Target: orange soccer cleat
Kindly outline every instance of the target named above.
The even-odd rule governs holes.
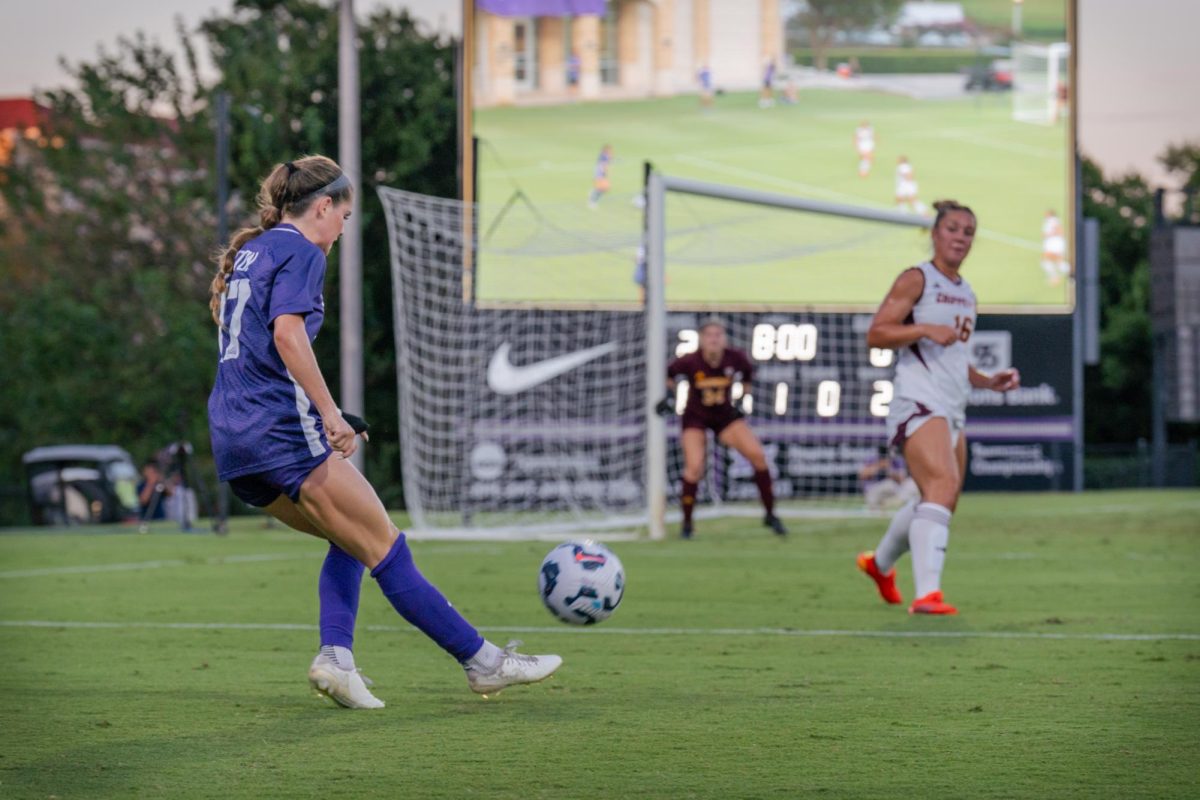
[[[895,584],[895,578],[896,572],[894,568],[886,575],[881,572],[876,564],[873,551],[869,551],[858,554],[857,565],[859,569],[873,579],[883,600],[889,604],[902,604],[902,596]]]
[[[909,614],[950,615],[957,615],[957,608],[944,602],[943,593],[938,589],[915,600],[909,609]]]

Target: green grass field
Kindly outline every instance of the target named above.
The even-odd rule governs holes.
[[[479,110],[474,122],[481,141],[478,167],[482,233],[477,296],[482,301],[635,302],[639,296],[632,279],[635,251],[641,237],[642,213],[630,200],[641,190],[643,161],[649,160],[663,173],[887,210],[894,207],[894,170],[900,154],[911,159],[925,204],[946,196],[971,204],[979,215],[980,233],[966,271],[984,306],[1022,306],[1032,310],[1064,305],[1067,290],[1049,286],[1040,267],[1042,219],[1049,207],[1068,215],[1067,133],[1065,127],[1019,123],[1011,120],[1011,97],[1001,94],[955,100],[916,100],[887,92],[802,90],[798,104],[759,110],[754,93],[723,94],[712,113],[703,114],[695,97]],[[677,305],[727,303],[783,305],[832,304],[874,307],[899,271],[928,257],[928,239],[920,230],[675,196],[668,200],[668,300]],[[602,143],[613,145],[612,191],[594,211],[587,208],[593,164]],[[853,134],[862,119],[871,120],[878,140],[874,168],[868,179],[859,178]],[[502,214],[501,207],[519,189],[534,207],[519,202]]]
[[[853,554],[876,543],[880,521],[794,521],[792,538],[779,542],[748,520],[704,521],[696,541],[616,543],[629,575],[625,601],[613,620],[589,630],[559,625],[541,608],[534,585],[545,543],[416,543],[417,562],[494,640],[519,635],[532,651],[559,651],[567,662],[550,682],[483,700],[469,693],[459,669],[427,640],[402,626],[367,578],[356,653],[389,708],[378,712],[350,712],[325,706],[308,692],[304,675],[315,646],[316,576],[323,549],[317,541],[242,519],[228,538],[170,533],[22,533],[0,536],[0,632],[6,664],[0,715],[0,797],[9,798],[558,798],[571,797],[730,798],[826,797],[849,798],[1186,798],[1200,794],[1200,583],[1200,492],[968,496],[956,518],[945,588],[963,612],[958,618],[915,618],[882,604],[853,565]],[[899,584],[912,592],[906,558]]]
[[[1065,38],[1066,18],[1069,11],[1069,0],[1023,0],[1021,13],[1023,38],[1044,41],[1061,41]],[[962,0],[963,9],[968,19],[987,28],[1006,31],[1011,29],[1014,0]]]

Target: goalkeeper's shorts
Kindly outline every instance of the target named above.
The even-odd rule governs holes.
[[[714,434],[718,435],[727,427],[744,416],[742,412],[731,405],[724,404],[696,409],[685,409],[681,423],[683,429],[695,428],[711,430]]]

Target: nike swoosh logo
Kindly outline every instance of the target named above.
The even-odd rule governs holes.
[[[617,349],[617,342],[611,342],[583,350],[558,356],[528,365],[516,366],[509,362],[510,343],[504,342],[495,352],[488,365],[487,382],[490,388],[498,394],[507,395],[520,393],[566,373]]]

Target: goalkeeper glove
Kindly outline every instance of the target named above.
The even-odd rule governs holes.
[[[661,416],[666,416],[674,412],[674,399],[668,392],[668,395],[658,402],[655,407],[656,413]]]
[[[363,418],[353,414],[342,412],[343,419],[349,424],[356,434],[362,434],[367,432],[370,426]]]

